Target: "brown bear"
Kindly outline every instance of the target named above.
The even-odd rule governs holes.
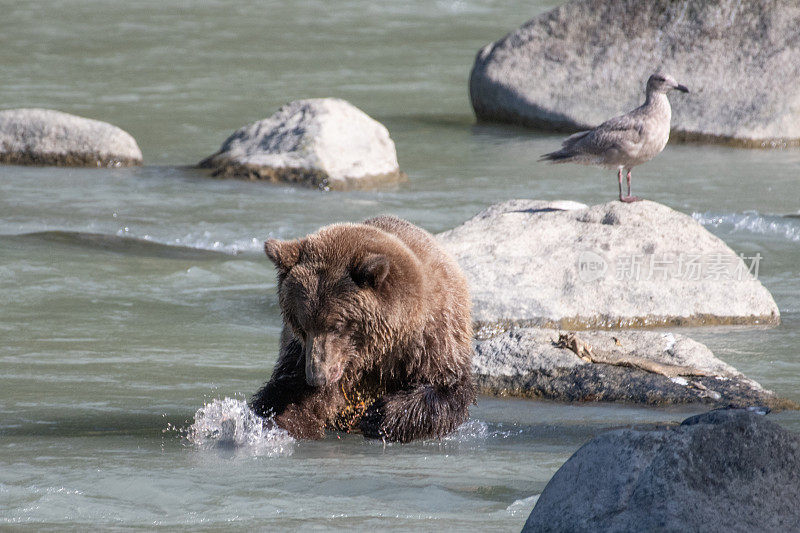
[[[270,379],[252,398],[251,407],[255,412],[274,421],[296,438],[322,438],[326,429],[361,432],[368,437],[404,442],[427,437],[442,437],[468,419],[468,406],[476,401],[471,371],[472,347],[471,307],[466,280],[457,264],[427,232],[400,218],[382,215],[359,224],[333,224],[301,239],[286,241],[268,240],[264,250],[277,268],[279,301],[284,321],[279,357]]]

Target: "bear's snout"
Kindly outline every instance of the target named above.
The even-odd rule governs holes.
[[[323,372],[318,372],[314,373],[310,372],[307,364],[306,371],[306,381],[309,386],[316,387],[321,387],[326,384],[326,380]]]
[[[332,363],[329,343],[329,339],[323,336],[315,336],[309,335],[306,342],[304,351],[305,361],[305,376],[307,384],[313,387],[320,387],[337,382],[341,377],[343,373],[343,368],[341,363]]]

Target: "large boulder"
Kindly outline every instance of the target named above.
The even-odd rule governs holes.
[[[590,207],[572,202],[549,202],[529,200],[513,200],[491,206],[461,225],[438,236],[441,243],[457,259],[468,279],[473,301],[473,317],[479,327],[506,328],[511,325],[579,329],[642,326],[736,324],[778,324],[781,316],[771,295],[755,277],[761,256],[741,257],[689,216],[648,200],[629,204],[615,201]]]
[[[199,167],[213,169],[216,177],[233,177],[274,182],[286,182],[326,189],[339,189],[366,188],[381,184],[396,182],[405,178],[398,165],[395,146],[384,126],[346,101],[335,98],[324,98],[295,101],[282,107],[272,116],[239,129],[224,142],[219,151],[200,162]]]
[[[642,104],[646,79],[658,67],[662,67],[693,92],[673,99],[673,138],[705,140],[757,147],[800,143],[800,49],[795,42],[800,21],[800,5],[794,0],[652,0],[583,0],[571,2],[536,17],[503,38],[484,47],[476,56],[469,83],[473,107],[479,119],[522,124],[552,130],[586,129]]]
[[[514,328],[489,338],[476,340],[473,368],[476,384],[482,394],[546,399],[569,402],[608,401],[655,405],[702,403],[720,407],[731,405],[741,406],[764,405],[776,408],[791,408],[797,406],[779,398],[716,357],[706,346],[680,334],[645,330],[563,332],[558,330],[535,328]]]
[[[800,437],[782,428],[754,410],[719,410],[689,418],[677,427],[652,430],[623,429],[604,433],[580,448],[556,473],[544,489],[526,523],[522,532],[659,531],[702,531],[717,532],[800,531]]]
[[[0,163],[26,165],[82,166],[115,167],[141,165],[142,153],[133,137],[122,129],[107,123],[53,110],[32,108],[0,111]]]

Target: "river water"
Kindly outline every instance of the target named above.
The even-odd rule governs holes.
[[[276,356],[280,324],[273,270],[259,249],[265,237],[294,238],[329,223],[394,212],[435,233],[455,226],[492,203],[512,198],[566,199],[595,204],[616,197],[616,176],[601,169],[537,164],[538,155],[558,147],[560,137],[510,127],[475,124],[466,94],[468,73],[476,50],[554,4],[466,0],[393,2],[189,1],[0,1],[3,69],[0,108],[47,107],[111,122],[132,133],[144,151],[145,167],[128,169],[0,168],[0,525],[27,523],[61,529],[124,527],[303,529],[518,531],[551,475],[580,445],[599,432],[618,425],[677,422],[698,408],[655,409],[603,404],[575,405],[481,397],[467,424],[447,440],[388,446],[351,435],[333,435],[321,442],[296,442],[280,432],[264,434],[249,424],[241,403],[267,379]],[[759,275],[781,308],[783,324],[776,328],[697,328],[687,332],[729,363],[781,395],[800,402],[800,218],[785,217],[800,210],[800,150],[761,151],[672,144],[658,158],[634,171],[634,192],[694,216],[738,252],[763,255]],[[282,104],[303,97],[342,96],[389,127],[409,183],[382,191],[331,193],[246,182],[213,180],[189,166],[213,152],[232,130],[273,113]],[[796,412],[769,416],[795,431],[800,429]]]

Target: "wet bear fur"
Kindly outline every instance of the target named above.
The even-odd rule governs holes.
[[[469,295],[466,280],[457,264],[426,231],[396,217],[382,216],[357,224],[333,224],[301,239],[286,241],[268,240],[264,250],[277,269],[279,302],[284,321],[279,357],[270,380],[252,397],[251,406],[255,412],[274,421],[296,438],[313,439],[322,438],[326,429],[362,432],[367,437],[403,442],[446,435],[468,419],[468,406],[476,401],[471,372],[472,336]]]

